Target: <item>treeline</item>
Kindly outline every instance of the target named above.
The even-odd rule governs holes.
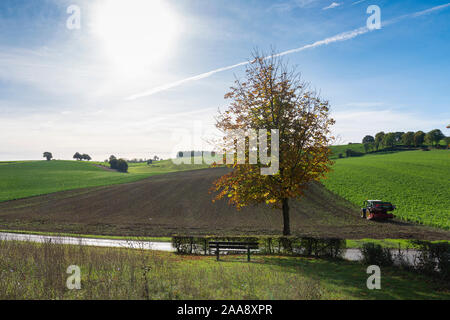
[[[374,137],[370,135],[366,135],[362,140],[365,152],[374,151],[385,148],[392,148],[398,145],[401,145],[409,147],[421,147],[425,145],[430,145],[438,148],[441,140],[445,140],[447,147],[450,143],[450,137],[446,137],[439,129],[435,129],[426,133],[422,131],[412,132],[413,131],[405,132],[390,132],[386,133],[382,131],[377,133]]]
[[[181,151],[177,152],[177,158],[180,158],[188,156],[193,157],[203,157],[204,154],[210,155],[213,157],[214,157],[216,153],[213,151],[196,151],[192,150],[190,151]]]

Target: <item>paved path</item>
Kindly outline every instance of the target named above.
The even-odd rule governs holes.
[[[95,246],[102,247],[115,247],[141,249],[174,252],[175,250],[170,242],[154,242],[129,240],[107,239],[86,238],[76,237],[55,236],[37,235],[13,233],[0,232],[0,240],[8,240],[36,242],[39,243],[50,242],[75,245]],[[359,249],[346,249],[344,256],[345,260],[358,261],[361,259],[361,254]],[[402,252],[408,261],[409,264],[413,264],[418,251],[414,250],[402,250]],[[392,249],[391,251],[394,257],[398,254],[398,250]]]

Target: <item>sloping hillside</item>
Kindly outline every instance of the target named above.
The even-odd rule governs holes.
[[[371,199],[380,199],[393,202],[399,208],[393,213],[405,220],[417,222],[442,228],[450,229],[450,150],[433,150],[428,152],[420,151],[408,151],[392,153],[368,155],[361,157],[338,159],[334,165],[328,179],[324,180],[325,186],[332,191],[357,205],[361,205],[364,200]]]
[[[0,228],[93,234],[156,236],[179,234],[280,234],[282,227],[281,212],[264,206],[250,207],[237,211],[222,200],[212,204],[212,196],[208,191],[213,181],[226,172],[226,168],[215,168],[171,173],[155,176],[135,182],[104,187],[89,188],[62,192],[0,203]],[[450,239],[449,233],[429,228],[399,222],[379,223],[369,222],[358,217],[358,210],[348,202],[328,191],[321,184],[312,184],[301,202],[292,203],[291,218],[293,232],[300,235],[354,238],[409,238]]]

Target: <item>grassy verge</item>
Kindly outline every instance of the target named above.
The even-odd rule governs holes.
[[[99,235],[93,234],[58,233],[54,232],[44,232],[24,230],[16,230],[0,229],[0,232],[14,233],[35,235],[54,236],[69,237],[92,238],[97,239],[130,240],[140,241],[163,242],[171,242],[173,238],[169,237],[129,236]],[[411,249],[415,248],[414,244],[409,240],[405,239],[370,239],[367,238],[363,239],[346,239],[346,248],[361,248],[364,243],[371,243],[378,244],[386,248],[398,249],[400,245],[401,249],[411,248]],[[433,243],[445,242],[450,243],[450,240],[440,240],[436,241],[429,241]],[[260,237],[268,237],[267,235]]]
[[[378,244],[385,248],[399,249],[399,245],[403,249],[410,248],[412,249],[416,247],[410,240],[404,239],[346,239],[346,248],[361,248],[364,243],[371,243]],[[445,242],[450,243],[450,240],[440,240],[436,241],[429,241],[435,243]]]
[[[86,238],[103,239],[126,240],[144,241],[159,242],[171,242],[172,238],[170,237],[148,237],[126,236],[100,235],[88,234],[80,234],[66,233],[44,232],[33,231],[21,230],[14,230],[0,229],[0,232],[17,233],[21,234],[40,235],[49,236],[72,237]]]
[[[393,268],[382,268],[382,290],[368,290],[366,286],[367,275],[365,265],[343,261],[331,261],[299,257],[255,256],[251,263],[244,262],[245,256],[225,256],[221,262],[216,262],[214,257],[188,256],[181,256],[170,253],[130,249],[81,247],[46,243],[40,244],[0,241],[0,299],[450,299],[450,292],[439,284],[421,275],[407,273]],[[69,265],[78,265],[81,270],[81,290],[66,289],[67,269]]]

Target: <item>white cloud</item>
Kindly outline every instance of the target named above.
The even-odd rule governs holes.
[[[323,8],[322,10],[326,10],[331,9],[337,7],[341,5],[341,3],[333,2],[328,6]]]

